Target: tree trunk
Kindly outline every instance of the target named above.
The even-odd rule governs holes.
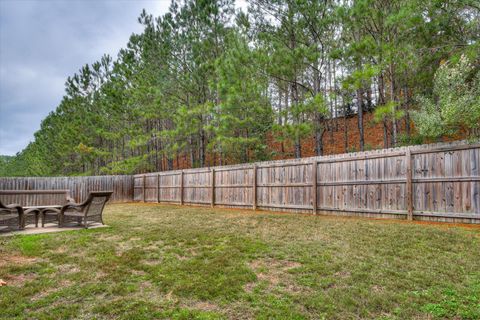
[[[336,70],[336,64],[334,60],[333,65],[333,81],[334,99],[335,117],[335,127],[338,132],[338,113],[337,94],[337,89]]]
[[[344,114],[343,118],[344,126],[344,148],[346,154],[348,151],[348,132],[347,121],[346,108],[344,105]]]
[[[390,97],[392,102],[396,102],[395,95],[395,86],[394,73],[393,64],[390,64]],[[392,128],[392,145],[394,148],[397,144],[397,132],[398,130],[397,125],[397,121],[395,117],[396,110],[396,106],[395,106],[393,111]]]
[[[154,154],[155,160],[155,170],[158,171],[159,169],[159,156],[158,158],[159,150],[159,143],[157,138],[155,135],[154,139],[155,155]]]
[[[325,129],[321,126],[320,122],[322,121],[322,116],[315,110],[314,117],[314,126],[315,152],[316,155],[319,156],[323,154],[323,136]],[[315,94],[319,94],[321,91],[321,75],[318,69],[314,70],[313,88]],[[330,130],[332,138],[333,140],[333,132],[334,131]]]
[[[243,149],[242,159],[242,163],[248,163],[249,157],[248,150],[249,152],[248,146],[245,146]],[[248,140],[249,137],[248,128],[245,133],[245,138]]]
[[[297,70],[294,64],[293,74],[293,78],[291,84],[291,106],[297,107],[299,102],[299,95],[297,83]],[[300,137],[296,136],[294,140],[294,148],[295,158],[301,158],[301,144]],[[295,33],[290,32],[290,44],[291,50],[295,50],[296,46],[296,42]],[[296,115],[294,120],[298,125],[300,122],[300,116]],[[289,9],[290,11],[290,6]]]
[[[195,162],[195,151],[193,145],[193,140],[191,136],[189,138],[190,160],[190,168],[194,168]]]
[[[279,97],[278,114],[278,125],[282,126],[283,125],[282,116],[282,91],[279,87],[278,95],[279,93]]]
[[[382,122],[383,122],[383,138],[384,148],[388,148],[388,124],[385,118]]]
[[[325,134],[325,128],[322,126],[320,126],[316,128],[315,135],[315,150],[316,156],[322,156],[324,151],[323,138],[324,132]]]
[[[378,101],[378,105],[383,105],[385,104],[385,100],[384,83],[384,79],[383,74],[382,72],[379,76],[378,81],[378,92],[379,96]]]
[[[409,99],[408,90],[407,86],[404,86],[404,99],[405,121],[405,129],[407,137],[410,138],[411,134],[410,118],[409,113],[409,103],[410,103]]]
[[[204,167],[205,165],[205,133],[203,129],[200,130],[199,153],[199,157],[200,167]]]
[[[359,136],[360,151],[364,151],[364,135],[363,114],[363,104],[362,93],[361,89],[356,89],[357,101],[358,122]]]
[[[294,140],[294,154],[295,158],[301,158],[301,142],[300,137],[296,136]],[[291,92],[292,96],[292,102],[296,107],[298,104],[298,91],[296,80],[295,78],[292,84],[292,88]],[[294,121],[298,124],[300,123],[300,119],[298,115]]]
[[[294,154],[295,158],[301,158],[301,142],[299,138],[297,137],[295,140],[295,151],[294,149],[295,153]]]

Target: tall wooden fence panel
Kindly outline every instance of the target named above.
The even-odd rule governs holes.
[[[406,214],[407,209],[406,196],[406,183],[407,161],[404,151],[390,152],[381,151],[377,153],[371,153],[367,156],[351,156],[337,157],[330,159],[320,159],[317,163],[318,210],[325,211],[348,212],[357,212],[379,214]]]
[[[184,172],[183,177],[183,202],[187,204],[195,204],[206,205],[211,204],[212,192],[212,174],[210,169],[203,169],[205,168],[193,171],[188,170]]]
[[[135,201],[163,202],[286,211],[344,215],[357,215],[406,219],[480,223],[480,143],[455,142],[380,150],[311,158],[263,162],[251,164],[172,171],[135,176]]]
[[[215,194],[213,200],[215,205],[230,207],[253,207],[254,171],[254,167],[243,167],[241,166],[237,168],[215,168],[214,173],[215,182],[214,189]]]
[[[125,176],[99,176],[77,177],[26,177],[4,178],[0,178],[0,190],[40,190],[63,189],[67,189],[71,191],[71,196],[78,202],[85,200],[90,191],[104,191],[102,190],[114,191],[110,200],[112,202],[127,202],[133,200],[133,176],[123,175]]]
[[[413,205],[416,214],[424,216],[461,217],[469,218],[480,213],[480,147],[470,148],[467,146],[459,146],[457,147],[439,151],[433,150],[428,150],[428,152],[418,150],[412,151],[413,175]]]
[[[314,178],[312,174],[312,170],[313,164],[300,162],[298,163],[290,163],[259,164],[257,168],[257,207],[266,209],[273,208],[282,209],[313,210],[312,193],[312,182]]]
[[[159,174],[159,197],[158,202],[181,202],[182,197],[181,192],[181,187],[183,178],[182,176],[182,172],[176,172],[172,173],[165,173]]]

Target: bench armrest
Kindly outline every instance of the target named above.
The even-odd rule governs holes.
[[[81,212],[83,208],[85,205],[83,203],[79,204],[75,203],[70,203],[65,205],[60,209],[60,213],[63,214],[66,210],[71,209],[73,209],[77,211]]]
[[[21,205],[17,204],[8,204],[10,205],[6,205],[3,207],[10,209],[16,209],[20,208],[24,209],[23,208]]]
[[[9,209],[16,209],[21,216],[24,212],[23,207],[21,205],[17,204],[8,204],[10,205],[6,205],[0,206],[0,208]]]

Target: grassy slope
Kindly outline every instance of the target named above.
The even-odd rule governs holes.
[[[111,228],[77,231],[43,235],[0,238],[0,277],[10,284],[0,288],[0,318],[112,318],[135,319],[165,318],[184,319],[196,318],[207,319],[227,318],[350,319],[366,318],[395,319],[453,318],[480,319],[480,230],[360,219],[340,219],[289,214],[254,214],[248,211],[221,210],[153,205],[109,205],[106,210],[106,222]]]

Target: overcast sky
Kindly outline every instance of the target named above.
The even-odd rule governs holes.
[[[105,1],[89,0],[77,1],[73,0],[0,0],[0,155],[13,155],[21,150],[33,139],[33,135],[40,127],[40,123],[59,103],[64,93],[64,84],[67,77],[78,71],[84,64],[97,61],[105,52],[115,57],[120,48],[125,47],[131,34],[141,32],[142,28],[137,22],[137,18],[143,8],[156,16],[163,14],[168,10],[170,0],[109,0]]]

